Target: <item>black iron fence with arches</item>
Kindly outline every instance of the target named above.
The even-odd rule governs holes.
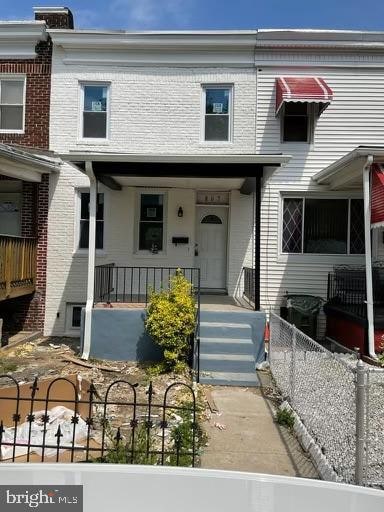
[[[195,394],[191,386],[182,382],[175,382],[169,385],[160,397],[155,391],[151,381],[144,393],[139,393],[139,386],[122,379],[112,382],[102,397],[93,383],[88,383],[84,392],[79,392],[78,382],[62,377],[50,381],[43,394],[39,390],[42,382],[36,378],[31,385],[22,385],[10,375],[1,375],[0,380],[11,385],[0,389],[0,462],[88,462],[195,466],[197,461],[199,429],[197,419]],[[64,385],[67,389],[66,397],[56,391]]]

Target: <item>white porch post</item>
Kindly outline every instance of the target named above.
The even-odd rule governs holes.
[[[364,223],[365,245],[366,286],[367,304],[368,337],[368,351],[370,356],[376,359],[374,339],[374,320],[373,297],[372,266],[371,228],[371,198],[370,177],[371,167],[373,160],[373,156],[369,155],[367,159],[366,163],[363,169],[363,182],[364,204]]]
[[[82,359],[88,359],[90,354],[91,340],[92,311],[94,303],[94,290],[95,268],[96,238],[96,221],[97,199],[97,181],[93,172],[92,162],[85,162],[85,170],[90,182],[89,222],[89,234],[88,257],[87,282],[87,298],[85,312],[83,346]]]

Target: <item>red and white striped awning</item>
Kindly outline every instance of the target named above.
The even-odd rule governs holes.
[[[285,102],[315,103],[319,104],[319,115],[327,108],[333,98],[333,91],[326,83],[323,78],[317,77],[278,77],[276,80],[276,116]]]
[[[372,227],[380,227],[384,226],[384,167],[382,164],[374,163],[371,168],[371,223]]]

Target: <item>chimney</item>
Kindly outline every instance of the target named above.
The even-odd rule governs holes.
[[[35,7],[33,8],[35,15],[35,20],[42,20],[46,22],[47,28],[56,29],[74,29],[73,15],[71,11],[66,7]]]

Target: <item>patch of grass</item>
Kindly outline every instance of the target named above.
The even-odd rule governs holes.
[[[149,432],[149,443],[148,440],[148,430],[144,424],[140,424],[135,430],[134,450],[132,454],[132,432],[129,434],[128,439],[124,439],[117,441],[113,435],[109,426],[106,426],[106,431],[107,437],[110,441],[110,445],[106,453],[103,457],[98,457],[93,461],[100,463],[126,464],[151,465],[156,465],[158,461],[158,456],[151,452],[154,448],[154,441],[151,432]]]
[[[13,372],[17,369],[17,364],[13,363],[14,362],[7,361],[7,359],[3,357],[1,357],[0,360],[0,374],[5,374]]]
[[[279,409],[276,414],[276,420],[278,424],[286,427],[290,429],[292,429],[294,425],[295,421],[293,414],[290,410],[284,409]]]

